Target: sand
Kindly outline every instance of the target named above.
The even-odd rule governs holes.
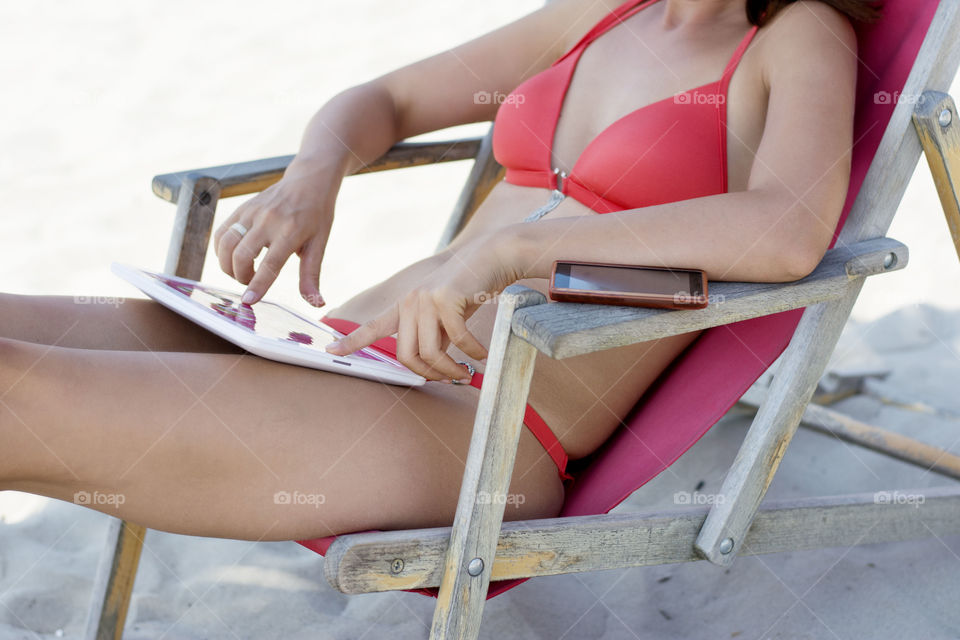
[[[157,173],[289,153],[296,149],[302,127],[320,103],[345,87],[470,38],[537,7],[538,1],[471,3],[461,1],[313,3],[297,0],[258,4],[167,2],[0,3],[0,70],[5,94],[0,106],[0,287],[7,292],[130,296],[131,289],[108,272],[110,260],[161,267],[174,208],[150,194],[150,177]],[[537,579],[487,603],[483,638],[960,638],[960,539],[954,538],[739,559],[728,572],[703,563]],[[186,537],[149,532],[127,627],[128,638],[424,638],[434,602],[418,595],[395,593],[346,597],[330,589],[322,575],[322,558],[292,543],[255,543]],[[835,407],[853,416],[959,452],[957,380],[960,376],[960,269],[925,165],[921,164],[888,235],[910,246],[910,267],[868,281],[829,367],[878,366],[893,371],[885,381]],[[78,637],[82,629],[107,517],[78,506],[19,493],[0,493],[0,639]],[[469,166],[458,163],[348,180],[342,190],[320,289],[332,305],[432,250]],[[950,481],[801,429],[770,490],[774,498],[941,485]],[[673,505],[673,493],[704,483],[703,492],[716,490],[750,419],[736,408],[680,461],[629,499],[623,510]],[[272,291],[272,297],[308,310],[297,296],[295,263]],[[936,413],[920,413],[881,401],[882,396],[922,402]],[[477,125],[431,136],[451,137],[485,130]],[[207,280],[228,285],[228,279],[208,264]],[[240,203],[237,199],[221,204],[221,219]],[[363,245],[370,256],[361,260],[347,250]]]

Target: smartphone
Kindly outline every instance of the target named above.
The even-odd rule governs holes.
[[[661,267],[597,263],[558,260],[554,262],[549,289],[550,298],[556,301],[676,309],[700,309],[707,306],[707,279],[703,270],[667,268]]]

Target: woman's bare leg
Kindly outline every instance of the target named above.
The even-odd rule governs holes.
[[[78,296],[35,296],[0,293],[0,337],[35,343],[75,348],[144,351],[180,351],[218,353],[242,353],[241,349],[151,300],[130,298],[102,298]]]
[[[421,388],[398,387],[325,372],[293,367],[246,355],[77,349],[0,339],[0,488],[22,490],[80,503],[152,528],[188,534],[259,540],[301,539],[372,528],[406,528],[449,524],[453,518],[478,396],[474,388],[433,383]],[[528,430],[522,431],[511,493],[524,497],[507,505],[507,519],[553,516],[561,505],[562,491],[555,468]]]

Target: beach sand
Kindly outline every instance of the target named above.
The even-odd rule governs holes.
[[[539,6],[536,1],[391,3],[371,0],[336,3],[281,0],[267,4],[161,2],[19,3],[0,1],[0,73],[5,91],[0,106],[0,286],[4,292],[126,297],[134,291],[108,272],[111,260],[158,268],[163,264],[174,208],[150,194],[153,174],[294,152],[303,126],[319,105],[337,91],[485,32]],[[536,579],[486,604],[482,638],[960,638],[960,538],[953,538],[743,558],[727,571],[702,563]],[[321,558],[293,543],[259,543],[193,538],[151,531],[146,539],[125,638],[425,638],[434,600],[403,592],[344,597],[325,583]],[[923,160],[888,235],[910,246],[909,268],[868,280],[829,367],[877,366],[893,371],[886,380],[834,407],[856,417],[959,452],[960,266]],[[0,639],[79,637],[108,517],[72,504],[6,491],[0,496]],[[451,164],[348,179],[343,187],[321,279],[321,290],[331,306],[432,250],[470,165]],[[769,492],[773,498],[944,485],[951,481],[801,428]],[[620,510],[673,506],[676,491],[716,491],[750,420],[736,407],[681,460],[630,498]],[[298,297],[294,261],[271,292],[271,297],[314,314]],[[441,138],[484,132],[483,124],[430,135]],[[213,284],[231,284],[209,261],[204,277]],[[890,402],[921,402],[937,411],[925,414]],[[217,218],[227,216],[242,199],[223,201]]]

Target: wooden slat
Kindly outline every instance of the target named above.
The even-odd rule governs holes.
[[[852,281],[848,291],[839,297],[807,308],[786,351],[769,390],[721,487],[722,499],[713,505],[695,544],[696,551],[719,566],[729,566],[739,551],[758,507],[772,479],[827,362],[863,283],[860,279]],[[882,237],[888,229],[919,156],[920,146],[911,125],[913,108],[908,100],[898,102],[847,220],[838,237],[837,246],[843,247],[871,238]],[[941,2],[903,90],[903,95],[918,96],[927,88],[940,88],[948,84],[956,72],[960,56],[960,1]]]
[[[960,480],[960,457],[940,448],[894,432],[858,420],[830,408],[811,403],[805,409],[801,417],[800,425],[812,430],[817,431],[915,465],[927,470],[955,479]],[[762,405],[764,398],[764,391],[753,386],[738,400],[741,404],[755,408]]]
[[[195,280],[201,279],[217,204],[221,194],[220,182],[211,177],[191,176],[184,179],[178,194],[177,210],[168,248],[164,272],[170,274]]]
[[[720,490],[721,500],[713,506],[695,545],[698,552],[715,564],[729,566],[737,554],[756,511],[795,432],[802,414],[830,357],[864,281],[860,279],[852,282],[848,291],[839,298],[807,308],[782,358],[766,396],[755,417],[739,451],[724,480]]]
[[[953,100],[948,94],[935,91],[928,91],[923,94],[914,111],[913,122],[935,183],[955,248],[960,259],[960,194],[960,118]]]
[[[437,251],[444,250],[469,221],[476,210],[504,174],[504,169],[494,158],[492,145],[493,133],[493,126],[482,139],[474,164],[438,243]]]
[[[812,273],[799,281],[784,283],[710,282],[711,303],[707,308],[696,310],[671,310],[564,303],[536,306],[520,311],[514,316],[513,329],[521,337],[549,356],[558,359],[688,332],[811,305],[843,295],[853,282],[867,275],[901,269],[908,263],[907,247],[895,240],[881,237],[831,249]]]
[[[509,487],[536,353],[532,346],[516,337],[511,331],[511,318],[516,309],[545,302],[544,295],[524,287],[510,286],[499,296],[496,320],[492,332],[488,358],[467,459],[430,634],[431,640],[471,639],[477,637],[505,506],[505,500]]]
[[[707,508],[696,506],[676,510],[573,517],[503,523],[491,577],[497,580],[695,561],[702,559],[693,551],[693,542],[707,514]],[[960,533],[960,487],[952,486],[943,488],[796,499],[764,504],[758,513],[741,551],[745,556],[895,541]],[[349,594],[438,586],[451,528],[356,534],[338,538],[331,547],[325,563],[325,574],[332,587]],[[402,560],[402,570],[396,571],[395,560]]]
[[[85,640],[118,640],[122,638],[124,625],[132,592],[146,529],[141,526],[126,522],[112,517],[107,532],[105,548],[102,553],[93,587],[93,599],[90,607],[84,636]]]
[[[282,156],[154,176],[152,186],[153,192],[159,197],[170,202],[177,202],[181,183],[186,179],[211,178],[221,183],[221,197],[225,198],[259,192],[278,181],[294,156]],[[474,158],[481,147],[481,137],[470,137],[456,140],[431,142],[399,142],[380,158],[359,170],[357,174]]]

